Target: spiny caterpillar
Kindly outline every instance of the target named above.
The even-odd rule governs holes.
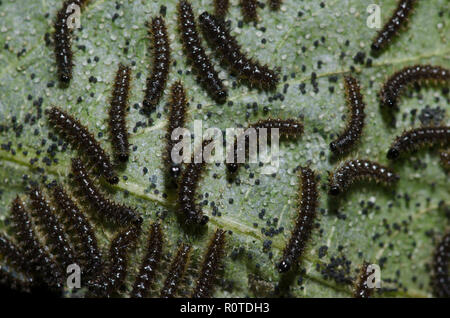
[[[182,83],[178,81],[173,84],[170,90],[169,113],[168,125],[168,129],[166,135],[167,142],[165,158],[167,162],[170,162],[169,167],[169,173],[171,178],[176,181],[181,173],[181,165],[173,162],[171,154],[172,150],[174,146],[179,140],[172,140],[172,134],[176,128],[183,128],[185,124],[185,120],[187,109],[187,105],[186,94]]]
[[[186,224],[194,224],[205,225],[209,221],[209,217],[203,214],[200,207],[195,202],[196,192],[202,175],[205,169],[205,162],[204,158],[200,158],[201,162],[196,163],[193,155],[190,163],[187,164],[179,182],[178,197],[178,206],[180,213],[186,217]],[[208,139],[202,143],[202,152],[209,141]]]
[[[128,100],[131,77],[131,69],[127,66],[120,64],[116,74],[109,112],[109,128],[113,147],[116,159],[121,162],[125,162],[128,161],[129,155],[129,145],[126,121],[126,116],[128,104]]]
[[[392,109],[397,109],[397,100],[402,90],[407,86],[414,83],[430,80],[433,80],[443,82],[450,82],[450,70],[438,66],[428,65],[415,65],[413,66],[406,67],[392,75],[383,86],[380,92],[381,106]]]
[[[256,133],[258,134],[260,129],[267,129],[267,140],[270,140],[271,134],[271,129],[278,129],[279,135],[283,137],[296,137],[300,136],[303,132],[303,124],[297,120],[291,119],[286,119],[286,120],[274,118],[270,118],[268,119],[260,120],[255,123],[249,125],[247,129],[251,129],[252,128],[256,129]],[[240,163],[236,162],[238,161],[237,155],[239,151],[242,153],[245,151],[239,145],[238,138],[242,138],[242,134],[241,137],[239,137],[234,140],[233,149],[234,163],[226,163],[227,170],[231,173],[234,173],[238,170]],[[243,145],[245,148],[246,155],[248,152],[249,144],[249,140],[248,135],[243,136],[245,139]]]
[[[59,80],[64,84],[69,84],[72,78],[73,56],[71,45],[71,37],[72,31],[69,24],[74,22],[70,20],[76,11],[76,6],[80,9],[90,0],[66,0],[61,8],[57,13],[56,19],[54,23],[54,32],[53,36],[55,48],[54,48],[59,77]]]
[[[128,224],[140,225],[143,220],[139,213],[132,208],[115,203],[104,197],[104,196],[95,186],[80,159],[74,158],[72,161],[72,171],[79,186],[83,194],[85,195],[89,202],[101,216],[119,225],[130,225]]]
[[[299,195],[299,212],[294,230],[292,232],[291,237],[284,250],[282,259],[278,265],[278,271],[281,273],[289,271],[292,266],[302,254],[310,236],[316,214],[318,197],[317,183],[315,174],[309,167],[300,167],[301,189],[301,195]]]
[[[441,151],[440,153],[440,157],[441,163],[445,170],[450,171],[450,151]]]
[[[15,267],[15,269],[24,273],[28,272],[27,267],[27,262],[20,247],[15,244],[10,240],[6,237],[0,233],[0,254],[1,258],[9,264]]]
[[[198,279],[197,284],[193,293],[192,298],[206,298],[211,297],[213,284],[216,278],[216,274],[221,264],[224,253],[225,241],[225,237],[226,231],[219,229],[217,229],[209,245],[209,247],[204,257],[202,268]]]
[[[331,174],[329,182],[329,193],[334,196],[344,192],[351,184],[360,179],[367,179],[374,180],[377,182],[381,182],[390,185],[394,184],[399,180],[399,176],[395,174],[392,170],[377,163],[372,161],[357,159],[353,159],[344,162],[335,172]]]
[[[374,53],[379,53],[382,49],[386,48],[391,41],[393,37],[397,34],[401,27],[404,27],[406,24],[409,16],[413,9],[416,0],[400,0],[397,7],[394,12],[392,16],[388,21],[378,33],[378,34],[371,44],[371,48]]]
[[[392,160],[398,158],[400,154],[408,152],[412,150],[416,150],[422,148],[427,145],[448,145],[450,142],[450,126],[432,127],[426,127],[418,128],[406,131],[394,141],[387,153],[387,158]]]
[[[229,0],[214,0],[214,14],[219,18],[220,18],[224,19],[228,11],[229,7]]]
[[[175,297],[179,284],[186,270],[191,248],[190,244],[183,243],[179,248],[177,253],[170,266],[170,268],[163,286],[160,296],[162,298],[171,298]]]
[[[280,8],[282,1],[283,0],[269,0],[269,3],[270,9],[275,11],[280,9]]]
[[[446,233],[436,248],[434,256],[434,275],[433,279],[434,291],[436,297],[445,298],[450,297],[450,277],[449,273],[450,257],[450,233]]]
[[[187,53],[189,59],[190,59],[197,74],[197,78],[205,88],[208,93],[214,101],[221,104],[225,102],[227,97],[227,92],[223,84],[218,75],[217,71],[215,70],[201,45],[199,37],[197,32],[195,19],[191,5],[188,1],[182,0],[178,3],[178,19],[182,42],[184,48]]]
[[[203,12],[200,16],[199,20],[204,34],[211,46],[219,53],[218,56],[223,62],[228,64],[233,72],[237,74],[239,78],[249,82],[252,86],[256,86],[265,90],[270,90],[275,88],[279,80],[279,76],[265,65],[261,66],[258,61],[248,58],[243,54],[239,45],[234,37],[232,37],[228,29],[223,22],[211,15],[207,12]]]
[[[241,10],[243,17],[244,17],[244,21],[248,22],[253,21],[257,21],[258,16],[257,15],[257,0],[240,0]]]
[[[63,268],[67,268],[67,266],[74,263],[75,255],[73,250],[67,238],[63,227],[59,219],[51,209],[40,189],[34,187],[29,193],[29,195],[34,213],[38,220],[43,232],[47,233],[47,244],[50,248],[51,253],[53,254],[58,262]]]
[[[159,223],[154,223],[151,227],[148,244],[147,251],[142,261],[140,270],[138,275],[135,280],[131,294],[131,297],[136,298],[140,298],[147,297],[154,278],[156,269],[159,264],[162,252],[163,240],[163,235],[161,227]]]
[[[88,160],[99,169],[99,170],[109,183],[114,184],[118,183],[119,179],[115,173],[109,157],[101,147],[97,140],[93,136],[86,127],[82,125],[79,121],[57,107],[53,107],[46,111],[50,123],[62,134],[66,137],[73,147],[78,148],[80,152],[83,152]]]
[[[170,66],[171,59],[170,50],[170,43],[167,35],[167,31],[163,17],[156,17],[152,19],[150,31],[148,32],[152,35],[153,49],[153,57],[151,75],[147,78],[146,85],[145,95],[143,103],[144,111],[148,114],[155,110],[163,94],[166,84]]]
[[[72,235],[71,236],[78,244],[76,250],[83,266],[83,274],[87,274],[88,277],[97,273],[102,264],[101,253],[98,247],[97,239],[94,231],[90,223],[86,217],[74,202],[60,185],[55,185],[52,190],[53,200],[57,205],[62,216],[65,222],[66,227]]]
[[[40,243],[33,229],[31,221],[28,213],[25,209],[23,203],[18,196],[12,203],[11,216],[14,226],[16,237],[24,254],[24,257],[27,261],[27,268],[38,281],[42,281],[47,285],[52,288],[58,289],[62,287],[62,273],[60,268]]]
[[[330,148],[333,153],[341,155],[349,151],[360,138],[364,125],[364,120],[365,116],[364,112],[365,104],[363,100],[363,97],[360,91],[360,86],[357,80],[351,76],[344,76],[344,82],[347,99],[347,104],[350,108],[351,112],[351,117],[344,132],[335,140],[330,143]]]
[[[0,287],[5,286],[13,290],[24,293],[29,293],[33,284],[33,279],[25,275],[22,279],[18,277],[1,265],[0,266]]]
[[[107,269],[96,279],[88,283],[90,290],[97,296],[109,297],[121,287],[124,282],[127,273],[128,263],[128,255],[130,250],[134,248],[141,231],[140,225],[133,225],[116,235],[111,243],[109,253],[109,263]]]
[[[356,281],[355,280],[354,292],[353,294],[354,298],[370,298],[373,292],[373,288],[369,288],[367,284],[369,278],[372,273],[368,271],[368,266],[370,265],[366,262],[364,262],[360,269],[360,271]]]

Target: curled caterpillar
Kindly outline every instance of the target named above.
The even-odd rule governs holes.
[[[136,242],[140,234],[141,230],[140,225],[133,225],[126,229],[116,235],[111,243],[109,253],[109,263],[107,269],[96,279],[88,282],[89,289],[94,295],[104,297],[109,297],[123,285],[127,273],[128,263],[128,253],[136,246]]]
[[[216,274],[221,264],[224,253],[225,241],[225,237],[226,231],[219,229],[217,229],[209,245],[209,247],[204,257],[202,268],[195,289],[193,293],[192,298],[206,298],[211,297],[213,284],[216,278]]]
[[[413,9],[416,0],[400,0],[397,7],[394,12],[392,16],[388,21],[378,33],[378,34],[371,44],[371,48],[374,53],[377,53],[388,46],[392,39],[398,32],[400,28],[406,24],[409,16]]]
[[[227,98],[227,92],[217,73],[206,54],[202,46],[197,32],[195,19],[191,5],[188,1],[181,0],[178,5],[178,17],[179,27],[181,31],[181,37],[183,46],[196,71],[198,80],[205,88],[208,93],[214,101],[221,104],[225,102]]]
[[[433,281],[434,293],[436,297],[445,298],[450,298],[450,277],[449,273],[450,257],[450,233],[447,233],[442,239],[436,248],[434,256],[434,266],[433,264],[434,274]]]
[[[101,252],[98,247],[97,239],[93,229],[90,223],[84,214],[60,185],[55,185],[52,190],[53,200],[58,207],[67,228],[71,232],[71,236],[77,243],[77,255],[81,260],[83,267],[83,274],[87,274],[89,277],[97,273],[102,264]]]
[[[249,82],[252,86],[256,86],[265,90],[270,90],[275,88],[279,80],[278,74],[276,73],[265,65],[261,65],[256,61],[247,57],[243,54],[239,45],[234,37],[232,37],[228,29],[223,22],[211,15],[207,12],[203,12],[200,16],[199,21],[206,38],[212,47],[219,53],[218,55],[222,62],[229,64],[232,71],[237,74],[239,78]]]
[[[79,187],[90,203],[102,217],[119,225],[130,225],[128,224],[140,225],[143,220],[139,213],[132,208],[112,202],[106,198],[104,196],[95,186],[80,159],[74,158],[72,161],[72,170]]]
[[[257,21],[258,16],[257,15],[257,0],[240,0],[241,7],[241,11],[244,18],[244,21],[248,22],[253,21]]]
[[[135,280],[131,294],[131,297],[136,298],[142,298],[147,296],[152,283],[155,276],[156,269],[159,264],[162,252],[163,242],[163,235],[161,227],[159,223],[154,223],[151,227],[148,244],[147,251],[142,261],[140,270],[138,275]]]
[[[440,156],[441,163],[445,170],[450,171],[450,151],[441,151]]]
[[[67,266],[74,263],[75,255],[73,250],[66,237],[64,229],[59,219],[51,209],[41,191],[37,188],[33,188],[29,193],[34,214],[39,219],[39,224],[44,232],[47,234],[47,244],[50,248],[51,253],[53,254],[58,262],[63,268],[67,268]]]
[[[374,180],[377,182],[384,183],[390,185],[394,184],[399,180],[399,176],[395,174],[392,170],[377,163],[372,161],[355,159],[344,162],[335,172],[331,174],[329,184],[329,193],[334,196],[344,192],[351,184],[360,179],[367,179]]]
[[[281,273],[289,271],[292,266],[302,254],[309,239],[316,215],[318,196],[316,177],[315,173],[310,168],[304,167],[300,167],[301,191],[301,195],[299,195],[299,212],[294,230],[292,232],[291,237],[284,250],[282,259],[278,265],[278,271]]]
[[[109,112],[109,128],[111,136],[111,139],[115,155],[118,161],[124,162],[128,161],[129,155],[129,145],[126,121],[126,117],[131,76],[131,69],[127,66],[120,64],[116,74]]]
[[[179,182],[178,197],[178,201],[179,213],[185,216],[187,224],[194,224],[205,225],[209,221],[209,217],[203,214],[202,210],[195,202],[196,193],[200,180],[205,169],[205,161],[202,157],[200,162],[196,163],[193,156],[190,163],[187,164],[181,177]],[[203,150],[210,140],[205,140],[202,145],[202,150]]]
[[[275,11],[279,10],[282,3],[282,0],[269,0],[269,3],[270,9]]]
[[[175,297],[179,284],[186,270],[189,258],[191,247],[189,244],[183,243],[179,248],[177,253],[170,266],[170,268],[163,286],[160,296],[162,298],[171,298]]]
[[[109,183],[114,184],[118,183],[119,179],[115,173],[109,157],[101,147],[97,141],[85,126],[84,126],[77,120],[57,107],[53,107],[46,111],[49,121],[58,131],[64,135],[73,146],[83,152],[88,160],[99,169],[99,170]]]
[[[152,19],[150,31],[148,32],[152,35],[153,49],[153,67],[151,71],[151,75],[147,78],[145,94],[143,105],[145,112],[149,114],[150,112],[154,111],[160,100],[163,94],[166,84],[170,66],[171,59],[170,50],[170,43],[167,34],[167,30],[163,17],[156,17]]]
[[[405,132],[394,141],[387,153],[387,158],[392,160],[398,158],[400,154],[408,152],[412,150],[416,150],[422,148],[427,145],[448,145],[450,142],[450,127],[442,126],[440,127],[425,127],[413,129]]]
[[[171,178],[176,181],[178,179],[181,172],[181,164],[175,163],[172,159],[171,153],[174,146],[179,140],[172,140],[172,134],[176,129],[183,128],[185,124],[187,108],[187,104],[186,95],[184,88],[181,82],[175,82],[172,86],[170,91],[169,111],[168,128],[166,136],[167,141],[166,150],[166,161],[170,163],[169,166],[169,173]]]
[[[351,111],[351,117],[344,132],[335,140],[330,143],[330,148],[333,153],[338,154],[343,154],[349,151],[356,142],[360,139],[364,125],[364,120],[365,116],[364,111],[365,105],[358,81],[353,76],[345,76],[344,81],[347,99],[347,103]]]
[[[354,290],[354,295],[353,293],[354,298],[370,298],[373,292],[373,288],[369,288],[368,284],[367,283],[369,279],[371,274],[372,274],[368,269],[369,264],[365,262],[362,264],[358,277],[355,283]]]
[[[303,132],[303,124],[297,120],[291,119],[271,119],[260,120],[255,123],[249,125],[246,131],[235,139],[233,146],[233,162],[228,162],[228,158],[226,165],[228,172],[232,174],[236,172],[240,165],[238,158],[239,153],[243,155],[248,153],[249,147],[249,134],[251,128],[256,129],[257,135],[261,129],[267,129],[267,140],[270,140],[271,136],[271,129],[278,129],[279,135],[283,137],[296,137],[300,136]],[[240,142],[239,139],[243,139],[241,138],[246,138]]]
[[[54,32],[53,37],[55,46],[54,49],[58,71],[59,80],[64,84],[68,84],[72,80],[73,55],[71,45],[71,40],[72,30],[70,26],[72,16],[76,10],[75,8],[81,9],[89,0],[66,0],[61,8],[57,13],[54,25]]]
[[[392,75],[383,86],[380,93],[381,106],[392,109],[397,108],[397,100],[400,94],[405,87],[411,84],[428,80],[433,80],[443,82],[450,82],[450,70],[438,66],[428,65],[415,65],[413,66],[406,67]]]
[[[228,11],[229,7],[229,0],[214,0],[214,14],[219,18],[220,18],[224,19]]]
[[[62,279],[63,275],[59,266],[47,252],[39,241],[33,229],[31,221],[28,213],[25,209],[23,203],[18,196],[12,203],[11,216],[14,226],[15,234],[20,247],[24,254],[24,257],[27,261],[27,272],[31,272],[38,282],[42,282],[53,289],[60,289],[62,286]]]

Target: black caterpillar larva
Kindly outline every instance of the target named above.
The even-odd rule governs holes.
[[[226,231],[219,229],[217,229],[209,245],[209,247],[204,257],[202,266],[199,278],[198,278],[196,286],[192,296],[192,298],[204,298],[211,297],[212,291],[212,287],[214,286],[214,282],[216,278],[216,274],[222,262],[222,259],[224,255],[225,241],[225,237]]]
[[[23,279],[22,279],[18,277],[11,272],[7,270],[2,266],[0,264],[0,287],[5,286],[13,290],[24,293],[29,293],[33,284],[33,279],[24,275]]]
[[[299,212],[294,230],[292,232],[291,237],[284,250],[282,259],[278,265],[278,272],[287,272],[302,254],[309,239],[316,215],[318,196],[316,177],[315,173],[310,168],[304,167],[300,167],[301,191],[298,202],[299,206]]]
[[[436,297],[445,298],[450,298],[450,277],[449,273],[450,251],[450,233],[447,233],[442,239],[439,243],[437,247],[434,256],[434,274],[433,281],[434,293]]]
[[[60,133],[64,134],[74,147],[79,149],[79,151],[84,153],[89,161],[96,166],[109,183],[114,184],[118,183],[119,179],[115,173],[109,157],[101,147],[100,145],[86,127],[82,125],[79,121],[57,107],[53,107],[46,111],[50,122]]]
[[[399,180],[399,176],[395,174],[392,170],[377,163],[372,161],[355,159],[344,162],[335,172],[330,175],[329,186],[329,193],[332,195],[337,195],[344,192],[351,184],[360,179],[367,179],[374,180],[377,182],[381,182],[390,185],[394,184]]]
[[[347,99],[347,105],[349,106],[351,113],[351,117],[344,132],[335,140],[330,143],[330,149],[336,154],[342,154],[349,151],[360,138],[364,125],[364,120],[365,116],[364,111],[365,105],[358,81],[353,76],[345,76],[344,81]]]
[[[248,22],[253,21],[257,21],[258,16],[257,15],[257,0],[240,0],[241,10],[243,17],[244,17],[244,21]]]
[[[163,235],[161,227],[159,223],[154,223],[151,227],[147,249],[146,255],[144,257],[142,261],[140,270],[138,275],[135,280],[131,294],[131,297],[140,298],[147,297],[152,283],[154,278],[156,269],[159,264],[161,256],[163,244]]]
[[[372,273],[368,272],[368,268],[369,264],[365,262],[362,264],[359,274],[355,282],[354,290],[353,294],[354,298],[370,298],[373,292],[373,288],[369,288],[368,284],[367,283]]]
[[[422,148],[428,145],[448,145],[450,141],[450,127],[446,126],[439,127],[425,127],[413,129],[405,132],[394,141],[387,153],[387,158],[392,160],[397,158],[403,153]]]
[[[410,84],[428,80],[432,80],[444,82],[450,82],[450,70],[438,66],[428,65],[416,65],[412,66],[406,67],[392,75],[383,86],[380,93],[381,106],[392,109],[397,109],[397,99],[404,88]]]
[[[47,236],[46,244],[50,247],[51,252],[55,257],[59,264],[65,269],[69,265],[74,263],[75,255],[73,250],[66,236],[62,225],[59,219],[51,209],[41,191],[37,188],[34,188],[28,193],[31,200],[31,205],[33,209],[34,215],[39,221],[39,224]]]
[[[127,66],[120,64],[116,74],[109,112],[109,127],[113,149],[114,149],[116,159],[121,162],[125,162],[128,161],[129,153],[129,147],[128,134],[126,122],[126,116],[128,104],[128,100],[131,77],[131,69]]]
[[[214,0],[214,15],[218,17],[224,19],[228,11],[229,7],[229,0]]]
[[[282,0],[269,0],[269,5],[271,9],[272,10],[277,11],[275,10],[279,10],[282,2]]]
[[[188,57],[192,62],[194,69],[196,70],[198,79],[205,87],[208,93],[216,102],[221,104],[225,102],[227,97],[227,92],[222,82],[219,78],[217,71],[215,70],[201,45],[199,37],[197,32],[195,19],[191,5],[188,1],[182,0],[178,3],[178,15],[179,25],[181,32],[182,44],[187,53]]]
[[[98,272],[102,262],[101,253],[98,247],[97,239],[94,231],[90,223],[82,211],[80,211],[78,207],[60,185],[55,185],[52,190],[54,202],[58,207],[61,214],[65,222],[67,228],[71,233],[72,238],[77,242],[76,254],[80,259],[83,270],[83,274],[94,275]]]
[[[275,88],[279,80],[278,74],[265,65],[261,65],[256,61],[247,57],[243,54],[239,45],[234,37],[232,37],[228,29],[223,22],[211,15],[207,12],[203,12],[200,16],[199,21],[206,38],[212,47],[219,53],[218,56],[224,63],[228,64],[233,72],[237,74],[239,78],[249,82],[252,86],[256,86],[262,89],[269,90]]]
[[[24,273],[28,272],[27,267],[27,262],[20,247],[15,244],[10,240],[6,237],[0,233],[0,255],[3,259],[5,261],[9,264],[14,267],[18,270]]]
[[[139,213],[132,208],[115,203],[105,197],[95,186],[80,159],[74,158],[72,161],[72,171],[81,190],[88,200],[90,204],[94,207],[101,217],[105,218],[119,225],[127,225],[131,224],[140,225],[143,220]]]
[[[183,243],[179,248],[177,253],[170,266],[170,268],[163,286],[160,296],[162,298],[172,298],[176,296],[177,291],[180,281],[184,275],[186,270],[189,258],[191,247],[189,244]]]
[[[397,34],[401,27],[405,25],[416,1],[417,0],[400,0],[397,7],[394,12],[392,16],[388,21],[378,33],[378,34],[371,44],[371,48],[373,52],[377,53],[381,50],[387,47],[387,46],[391,41],[393,37]]]
[[[151,71],[151,75],[147,78],[146,85],[145,95],[143,103],[144,111],[149,114],[150,112],[154,111],[160,100],[163,94],[166,84],[169,71],[171,58],[170,53],[170,43],[168,39],[166,26],[163,17],[157,17],[152,19],[151,28],[149,31],[152,37],[153,47],[153,67]]]

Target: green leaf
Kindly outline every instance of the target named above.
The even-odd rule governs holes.
[[[394,137],[407,128],[420,126],[419,115],[426,107],[448,109],[448,98],[439,87],[422,88],[419,93],[413,90],[402,99],[395,129],[388,129],[380,116],[377,94],[387,76],[407,65],[425,62],[450,68],[450,29],[447,0],[420,1],[405,28],[384,54],[372,60],[372,66],[354,63],[353,57],[359,52],[365,52],[367,61],[370,44],[377,31],[366,26],[367,6],[374,1],[309,1],[285,0],[279,12],[273,12],[267,7],[258,9],[259,22],[237,26],[242,18],[238,1],[234,0],[227,18],[231,20],[231,29],[245,52],[271,67],[280,67],[283,80],[278,87],[281,98],[275,98],[274,93],[260,92],[239,84],[233,89],[234,79],[220,66],[220,76],[226,80],[232,105],[217,106],[196,82],[182,50],[177,25],[176,1],[114,1],[92,0],[81,15],[82,30],[75,30],[73,45],[75,63],[73,80],[67,90],[58,87],[52,46],[45,45],[45,34],[53,32],[53,18],[63,2],[59,0],[28,1],[26,5],[19,1],[2,0],[0,6],[0,125],[10,128],[0,133],[0,228],[6,232],[10,204],[16,195],[24,196],[25,185],[31,180],[42,181],[42,176],[61,182],[69,189],[68,174],[73,150],[56,153],[57,162],[47,166],[43,161],[52,142],[48,135],[50,130],[44,116],[37,118],[39,111],[56,104],[84,122],[98,138],[104,148],[111,151],[107,128],[107,113],[114,74],[120,61],[132,65],[133,81],[128,122],[131,143],[138,148],[132,154],[119,184],[109,189],[112,199],[137,207],[145,217],[144,230],[146,235],[149,223],[164,215],[166,263],[174,253],[179,240],[191,242],[194,248],[188,279],[182,293],[189,295],[209,239],[216,226],[233,232],[229,237],[222,281],[213,295],[222,297],[265,296],[281,294],[299,297],[351,297],[353,286],[325,277],[323,269],[341,257],[351,262],[347,274],[344,265],[330,271],[336,275],[353,278],[364,260],[382,265],[383,287],[395,290],[379,292],[377,296],[427,297],[432,295],[430,266],[436,242],[449,225],[444,213],[449,197],[448,177],[440,166],[437,151],[420,152],[392,166],[402,176],[397,189],[384,190],[377,186],[359,185],[337,204],[326,195],[327,173],[337,164],[330,161],[328,143],[346,126],[342,116],[347,114],[342,75],[351,71],[360,80],[366,104],[367,122],[362,139],[351,157],[367,158],[388,165],[385,154]],[[146,78],[151,66],[146,21],[159,13],[161,3],[168,7],[166,17],[174,60],[168,85],[180,79],[187,88],[190,102],[188,127],[192,128],[194,120],[203,120],[203,127],[233,128],[265,117],[304,118],[305,132],[301,139],[282,142],[280,168],[276,176],[262,175],[257,165],[251,164],[249,169],[240,169],[240,185],[227,183],[225,165],[209,165],[198,192],[209,202],[203,209],[211,218],[206,232],[193,236],[183,231],[175,216],[173,195],[165,198],[162,155],[167,114],[166,107],[167,93],[152,118],[154,124],[134,129],[137,123],[148,121],[133,105],[141,105]],[[297,213],[298,176],[292,171],[296,166],[308,165],[320,174],[322,188],[316,228],[300,263],[300,270],[287,277],[280,277],[275,268],[294,223]],[[140,247],[130,260],[129,289],[146,245],[143,234]],[[396,0],[380,1],[382,21],[387,21],[396,5]],[[98,237],[106,249],[114,233],[96,224]],[[196,17],[204,10],[213,10],[212,0],[192,1]],[[167,271],[167,266],[161,266],[152,296],[156,296]],[[312,71],[317,74],[318,90],[316,94],[311,83]],[[217,206],[220,215],[212,216],[211,202]],[[272,237],[265,234],[280,228],[285,229]],[[326,255],[319,255],[319,247],[327,246]],[[91,75],[97,79],[96,84],[89,81]],[[303,83],[306,93],[302,94],[299,88]],[[143,166],[148,168],[148,174],[143,175]],[[29,163],[33,157],[39,160],[33,164]]]

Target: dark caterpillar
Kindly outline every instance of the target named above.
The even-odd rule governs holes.
[[[380,91],[381,106],[392,109],[397,108],[397,100],[402,90],[407,86],[411,84],[428,80],[432,80],[446,82],[450,82],[450,70],[438,66],[428,65],[416,65],[412,66],[406,67],[392,75],[383,86],[381,92]]]
[[[96,166],[109,183],[114,184],[118,183],[119,179],[115,173],[109,157],[85,126],[83,126],[80,122],[57,107],[53,107],[46,111],[49,121],[60,133],[65,135],[68,140],[74,147],[79,149],[79,151],[84,153],[89,161]]]
[[[351,117],[344,132],[335,140],[330,143],[330,148],[333,153],[341,155],[349,151],[356,142],[360,139],[364,125],[364,120],[365,116],[364,111],[365,105],[362,94],[360,92],[360,87],[358,82],[353,76],[345,76],[344,81],[347,99],[347,104],[350,108],[351,112]]]
[[[219,18],[224,19],[228,11],[229,7],[229,0],[214,0],[214,14]]]
[[[202,157],[200,163],[196,163],[193,156],[190,163],[187,164],[179,182],[178,197],[178,201],[179,213],[185,216],[186,220],[185,219],[186,224],[194,224],[205,225],[209,221],[209,217],[203,214],[200,207],[195,203],[196,191],[205,167],[205,161]],[[210,142],[207,140],[202,143],[202,150]]]
[[[172,150],[174,146],[178,141],[171,138],[172,134],[175,129],[184,127],[186,118],[187,107],[187,103],[185,91],[183,86],[181,82],[176,82],[172,85],[171,89],[169,105],[169,110],[168,129],[166,135],[167,142],[166,151],[166,160],[169,164],[169,173],[171,178],[176,181],[181,173],[181,164],[173,162],[171,154]]]
[[[116,235],[111,243],[109,253],[109,263],[107,269],[96,279],[88,283],[89,289],[94,295],[102,297],[109,297],[123,285],[127,273],[128,263],[128,254],[135,246],[141,231],[140,225],[134,225],[126,229]]]
[[[450,127],[442,126],[440,127],[424,127],[410,130],[405,132],[394,141],[387,153],[387,158],[392,160],[398,158],[400,154],[415,150],[422,148],[427,145],[448,145],[450,141]]]
[[[38,240],[32,226],[32,224],[28,213],[25,209],[21,200],[17,196],[13,203],[11,211],[11,216],[14,227],[16,237],[20,247],[23,252],[23,256],[27,261],[27,272],[32,273],[34,278],[39,282],[43,282],[52,289],[60,289],[62,286],[62,272],[60,268],[57,264],[47,252]]]
[[[257,13],[257,0],[240,0],[241,10],[242,14],[244,18],[244,21],[248,22],[252,21],[256,22],[258,18]]]
[[[269,0],[269,5],[270,9],[276,11],[280,9],[282,2],[282,0]]]
[[[219,79],[218,74],[212,65],[201,44],[196,28],[196,24],[191,5],[188,1],[182,0],[178,3],[178,21],[181,32],[182,44],[197,73],[197,77],[213,100],[220,104],[224,103],[227,98],[227,92],[221,80]]]
[[[30,293],[32,285],[33,285],[33,279],[24,275],[23,279],[22,279],[18,277],[11,272],[7,270],[7,269],[0,265],[0,287],[5,286],[6,286],[10,289],[23,293]]]
[[[218,55],[222,62],[229,64],[232,71],[237,74],[239,78],[249,82],[252,86],[256,86],[265,90],[270,90],[275,88],[279,80],[278,74],[276,73],[265,65],[261,66],[258,62],[248,58],[243,54],[239,45],[234,37],[232,37],[228,29],[223,22],[206,12],[203,12],[200,16],[199,21],[206,38],[210,44],[212,48],[216,50],[219,54]]]
[[[149,31],[152,37],[153,47],[153,57],[151,75],[147,78],[145,94],[143,103],[144,111],[148,114],[155,110],[163,94],[166,84],[171,61],[170,50],[170,43],[167,35],[167,31],[163,17],[157,17],[152,19],[151,28]]]
[[[258,133],[259,129],[263,128],[267,129],[267,141],[269,141],[271,136],[271,129],[279,129],[279,135],[283,137],[296,137],[300,136],[303,132],[303,124],[293,119],[271,119],[260,120],[257,122],[249,125],[247,129],[252,128],[256,129],[256,133]],[[227,170],[232,174],[236,172],[241,164],[238,161],[238,152],[244,153],[244,151],[238,144],[238,138],[234,139],[233,150],[233,157],[234,155],[233,163],[226,163]],[[245,138],[244,142],[246,155],[248,152],[249,144],[249,140],[248,136],[244,136]]]
[[[434,256],[434,263],[433,267],[434,271],[433,283],[434,291],[435,296],[441,298],[450,298],[450,277],[449,273],[450,249],[450,233],[447,233],[442,239],[436,248]]]
[[[57,12],[56,19],[54,23],[54,32],[53,36],[55,48],[54,48],[60,83],[68,85],[72,78],[73,56],[71,45],[71,39],[72,31],[68,25],[70,17],[74,14],[74,10],[68,10],[69,5],[77,5],[80,9],[90,0],[66,0],[61,9]]]
[[[351,184],[360,179],[370,179],[390,185],[394,184],[399,180],[399,176],[395,174],[392,170],[377,163],[372,161],[356,159],[346,161],[330,176],[329,187],[329,194],[334,195],[334,196],[344,192]]]
[[[159,223],[154,223],[151,227],[148,245],[147,252],[142,261],[140,270],[138,275],[135,280],[131,294],[131,297],[136,298],[140,298],[147,297],[154,278],[156,269],[159,264],[162,252],[163,240],[163,235],[161,227]]]
[[[128,225],[132,224],[136,225],[140,225],[143,220],[139,213],[132,208],[122,205],[113,202],[104,197],[104,195],[96,188],[80,159],[74,158],[72,161],[72,171],[75,177],[75,179],[83,194],[85,195],[89,202],[102,217],[119,225]]]
[[[20,247],[15,244],[10,240],[6,237],[0,233],[0,255],[2,259],[15,268],[23,273],[28,272],[27,266],[27,262]]]
[[[89,276],[97,274],[102,264],[101,252],[98,247],[97,239],[94,231],[90,223],[86,217],[60,185],[55,185],[52,190],[53,200],[57,205],[62,216],[65,222],[66,227],[71,233],[72,238],[77,242],[77,255],[80,259],[83,267],[83,273]]]
[[[39,224],[44,232],[47,234],[47,244],[50,248],[51,253],[53,254],[60,265],[65,269],[69,265],[74,263],[75,255],[73,250],[67,239],[64,229],[59,219],[51,209],[41,191],[37,188],[34,188],[28,193],[31,200],[31,205],[33,209],[34,215],[39,221]]]
[[[216,274],[222,262],[222,259],[224,255],[225,240],[225,236],[226,232],[220,229],[217,229],[210,243],[207,251],[204,258],[202,268],[195,289],[193,293],[192,298],[206,298],[211,297],[213,284],[216,278]]]
[[[388,21],[378,33],[378,34],[371,44],[371,48],[374,53],[379,53],[382,49],[386,48],[393,38],[398,32],[402,26],[406,25],[408,17],[413,9],[416,0],[400,0],[397,7],[394,12],[392,16]]]
[[[284,250],[282,259],[278,265],[278,271],[281,273],[289,271],[292,266],[302,254],[309,239],[316,215],[318,196],[316,177],[315,173],[310,168],[304,167],[300,167],[301,189],[301,195],[299,195],[299,212],[294,230],[292,232],[291,237]]]
[[[358,277],[355,283],[353,298],[368,298],[372,296],[373,292],[373,288],[369,288],[367,284],[369,277],[372,273],[368,272],[368,268],[369,264],[365,262],[362,264]]]
[[[450,171],[450,151],[441,151],[440,156],[441,163],[445,170]]]
[[[186,270],[190,252],[192,247],[189,244],[183,243],[179,248],[177,253],[170,266],[170,268],[163,286],[160,296],[162,298],[171,298],[175,297],[180,281],[184,275]]]
[[[128,100],[131,77],[131,69],[127,66],[120,64],[116,74],[109,112],[109,128],[113,147],[117,161],[125,162],[128,161],[129,155],[129,145],[126,121],[126,116],[128,104]]]

